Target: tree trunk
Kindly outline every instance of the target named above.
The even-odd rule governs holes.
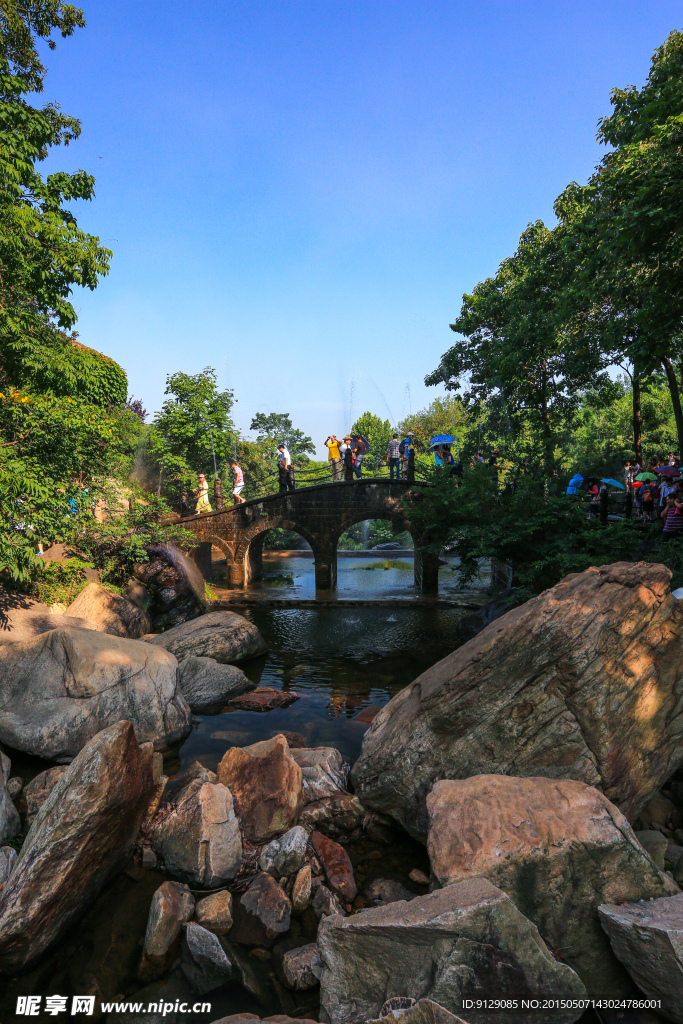
[[[642,420],[641,401],[640,376],[635,365],[632,379],[633,430],[635,461],[642,467],[643,463],[642,446]]]
[[[665,355],[662,360],[666,375],[670,391],[677,431],[679,457],[683,451],[683,410],[681,406],[681,402],[680,391],[675,371],[670,358]]]

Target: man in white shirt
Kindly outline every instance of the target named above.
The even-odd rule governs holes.
[[[244,487],[244,475],[242,470],[236,462],[232,460],[231,465],[234,475],[234,484],[232,493],[236,504],[242,503],[246,500],[241,497],[241,492]]]
[[[279,489],[282,494],[287,490],[293,491],[295,489],[294,478],[294,472],[290,453],[282,441],[278,447]]]

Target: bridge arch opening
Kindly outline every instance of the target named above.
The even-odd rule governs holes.
[[[292,550],[308,551],[315,559],[315,539],[303,526],[290,521],[281,522],[268,520],[262,524],[258,524],[247,532],[235,555],[235,567],[242,575],[242,585],[247,585],[261,579],[263,575],[263,557],[264,549],[270,552]]]

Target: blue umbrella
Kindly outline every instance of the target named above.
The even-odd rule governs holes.
[[[602,483],[622,489],[626,489],[624,484],[614,479],[608,478],[604,478],[600,480]]]
[[[584,478],[580,474],[576,474],[569,482],[566,493],[569,494],[575,494],[579,491],[580,487],[584,480]]]
[[[434,437],[430,440],[430,447],[432,447],[443,444],[451,444],[456,442],[456,438],[452,435],[442,434]]]

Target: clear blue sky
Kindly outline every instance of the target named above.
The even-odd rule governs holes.
[[[680,4],[663,0],[479,0],[204,0],[200,2],[83,0],[88,26],[47,54],[46,96],[83,121],[82,139],[49,161],[49,168],[85,169],[97,175],[97,198],[79,210],[81,226],[99,235],[114,252],[111,273],[95,292],[75,295],[81,341],[116,358],[128,371],[131,392],[152,412],[162,405],[166,374],[212,366],[237,397],[236,422],[246,431],[255,411],[288,412],[319,446],[330,431],[342,434],[366,407],[395,421],[429,403],[439,392],[422,384],[454,337],[448,326],[458,313],[462,294],[496,269],[528,222],[540,218],[552,223],[552,201],[570,180],[584,181],[602,153],[595,141],[596,122],[608,111],[611,87],[644,82],[652,50],[683,21]]]

